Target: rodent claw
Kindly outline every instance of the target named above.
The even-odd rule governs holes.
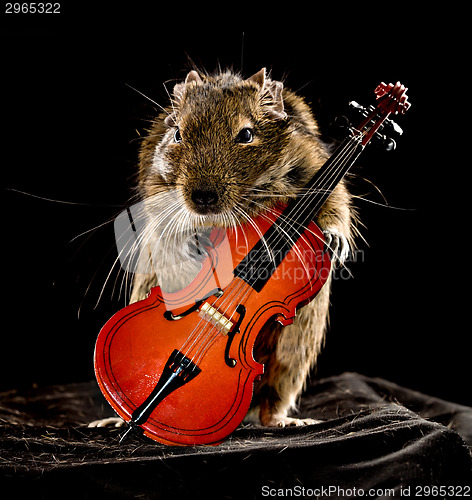
[[[350,250],[350,246],[348,241],[346,237],[340,232],[334,228],[327,228],[323,231],[325,238],[325,243],[327,247],[331,252],[333,256],[333,260],[336,260],[339,264],[343,264],[347,259],[349,255]]]
[[[118,417],[108,417],[110,418],[106,418],[93,421],[89,423],[87,427],[89,428],[110,427],[114,427],[118,428],[123,427],[126,423],[124,420]]]
[[[309,418],[302,419],[289,417],[284,417],[280,419],[279,419],[276,425],[278,427],[288,427],[312,425],[320,423],[322,421]]]

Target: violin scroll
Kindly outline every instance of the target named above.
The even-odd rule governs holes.
[[[381,82],[374,91],[379,102],[378,106],[382,108],[385,112],[394,114],[398,113],[405,114],[411,105],[406,94],[407,88],[399,82],[394,85],[390,83],[388,85],[383,82]]]
[[[379,132],[385,125],[389,126],[395,132],[401,134],[401,128],[389,119],[389,115],[399,113],[404,114],[411,106],[406,94],[407,88],[399,82],[394,85],[381,82],[374,91],[377,97],[377,107],[369,106],[367,116],[363,107],[354,102],[354,107],[359,109],[365,117],[364,121],[357,127],[357,131],[362,137],[361,145],[366,146],[371,139],[379,136]],[[394,141],[380,134],[381,138],[385,142],[387,151],[395,148]]]

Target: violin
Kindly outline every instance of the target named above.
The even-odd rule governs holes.
[[[260,215],[244,225],[225,229],[215,227],[208,236],[200,241],[205,251],[200,272],[192,282],[180,291],[165,294],[158,286],[152,288],[147,298],[127,306],[115,314],[101,329],[96,342],[94,358],[95,373],[100,389],[116,413],[129,424],[128,432],[138,432],[156,441],[169,445],[218,445],[233,432],[245,417],[251,403],[254,381],[263,374],[263,366],[253,358],[253,348],[259,332],[268,321],[277,321],[283,325],[292,323],[297,309],[313,300],[329,276],[331,264],[330,254],[321,231],[313,221],[320,208],[372,138],[379,137],[385,140],[384,131],[398,126],[388,117],[392,114],[405,113],[410,106],[404,86],[398,82],[394,85],[382,83],[376,88],[377,106],[365,108],[353,103],[363,116],[358,127],[350,127],[348,136],[308,183],[303,195],[293,199],[287,204]]]

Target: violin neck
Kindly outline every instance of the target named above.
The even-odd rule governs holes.
[[[302,193],[290,203],[284,211],[285,219],[293,224],[294,221],[305,228],[311,221],[315,220],[317,214],[327,199],[351,167],[364,148],[359,134],[346,138],[327,161],[316,173],[304,188]]]
[[[308,183],[303,193],[291,201],[283,211],[283,215],[278,218],[234,270],[234,275],[245,281],[255,290],[260,292],[265,284],[310,223],[315,219],[316,215],[323,204],[363,150],[364,146],[361,141],[360,136],[353,136],[345,140],[336,151]]]

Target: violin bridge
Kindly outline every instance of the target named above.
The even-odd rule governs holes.
[[[229,320],[215,308],[206,301],[201,307],[199,312],[199,316],[216,326],[220,331],[223,335],[227,335],[231,330],[234,324]]]

